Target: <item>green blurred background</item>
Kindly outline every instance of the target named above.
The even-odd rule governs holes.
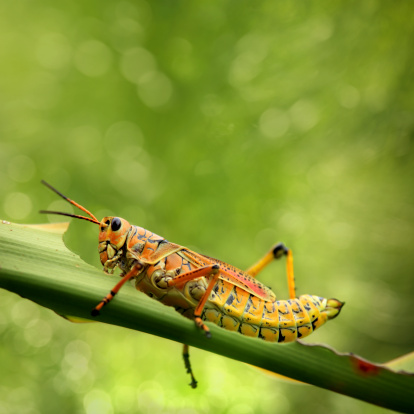
[[[42,223],[49,218],[38,214],[38,209],[72,210],[39,182],[42,178],[101,217],[113,213],[176,242],[243,268],[248,267],[276,241],[283,241],[294,250],[298,292],[341,298],[347,303],[340,317],[310,337],[309,342],[323,342],[345,352],[350,351],[377,362],[385,362],[413,350],[414,190],[414,116],[413,74],[414,12],[412,2],[348,1],[223,1],[111,1],[63,2],[18,0],[0,3],[0,218],[21,223]],[[324,413],[381,413],[385,410],[317,388],[280,382],[247,365],[193,349],[192,363],[200,388],[190,389],[181,358],[181,345],[125,329],[97,324],[74,325],[14,294],[0,291],[0,413],[225,413],[232,414],[313,412]],[[86,260],[98,265],[96,227],[77,221],[67,239]],[[283,263],[274,263],[260,278],[282,298],[288,296]]]

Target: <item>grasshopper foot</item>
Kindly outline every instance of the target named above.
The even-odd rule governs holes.
[[[203,322],[200,317],[199,318],[198,316],[194,318],[194,321],[196,325],[198,328],[203,330],[207,338],[211,338],[212,337],[211,333],[209,329]]]

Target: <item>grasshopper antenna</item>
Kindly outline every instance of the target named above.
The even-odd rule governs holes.
[[[65,196],[52,186],[50,184],[43,180],[41,180],[42,185],[43,184],[53,191],[65,200],[90,216],[90,218],[79,215],[55,211],[41,210],[40,213],[45,214],[51,214],[67,216],[69,217],[83,219],[94,223],[99,225],[100,223],[98,219],[90,212],[85,208],[79,204]]]

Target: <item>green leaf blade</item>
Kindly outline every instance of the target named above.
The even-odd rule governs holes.
[[[265,369],[291,378],[401,412],[414,412],[414,375],[403,371],[398,371],[370,362],[351,354],[340,354],[325,346],[296,343],[283,345],[269,343],[224,330],[211,325],[212,339],[207,339],[195,326],[193,322],[183,317],[173,310],[151,299],[131,286],[125,286],[110,305],[103,309],[102,313],[96,320],[156,335],[203,349]],[[42,229],[3,222],[0,226],[0,287],[16,293],[62,315],[69,315],[80,318],[91,319],[90,311],[108,292],[118,279],[107,275],[82,261],[79,257],[67,249],[62,240],[61,231],[50,232]]]

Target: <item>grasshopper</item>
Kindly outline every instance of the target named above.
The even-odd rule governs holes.
[[[235,331],[247,336],[280,343],[291,342],[307,336],[327,321],[336,317],[344,304],[336,299],[328,299],[313,295],[302,295],[296,298],[292,252],[282,243],[275,244],[258,262],[244,271],[217,259],[193,251],[180,245],[169,242],[162,237],[148,230],[131,224],[123,218],[111,216],[105,217],[100,221],[88,210],[62,194],[48,183],[41,182],[65,200],[87,214],[89,217],[61,212],[41,210],[41,213],[61,215],[89,221],[100,227],[98,248],[104,272],[111,273],[118,267],[121,271],[121,279],[108,294],[90,313],[96,317],[102,308],[109,303],[128,280],[135,279],[135,285],[137,289],[169,306],[173,306],[182,315],[193,320],[198,328],[204,331],[207,338],[212,337],[206,322],[211,322],[230,331]],[[276,300],[276,295],[272,290],[255,279],[256,275],[271,262],[284,256],[287,258],[287,275],[290,300]],[[183,353],[185,367],[191,378],[190,386],[194,389],[197,385],[190,363],[188,345],[184,344]]]

